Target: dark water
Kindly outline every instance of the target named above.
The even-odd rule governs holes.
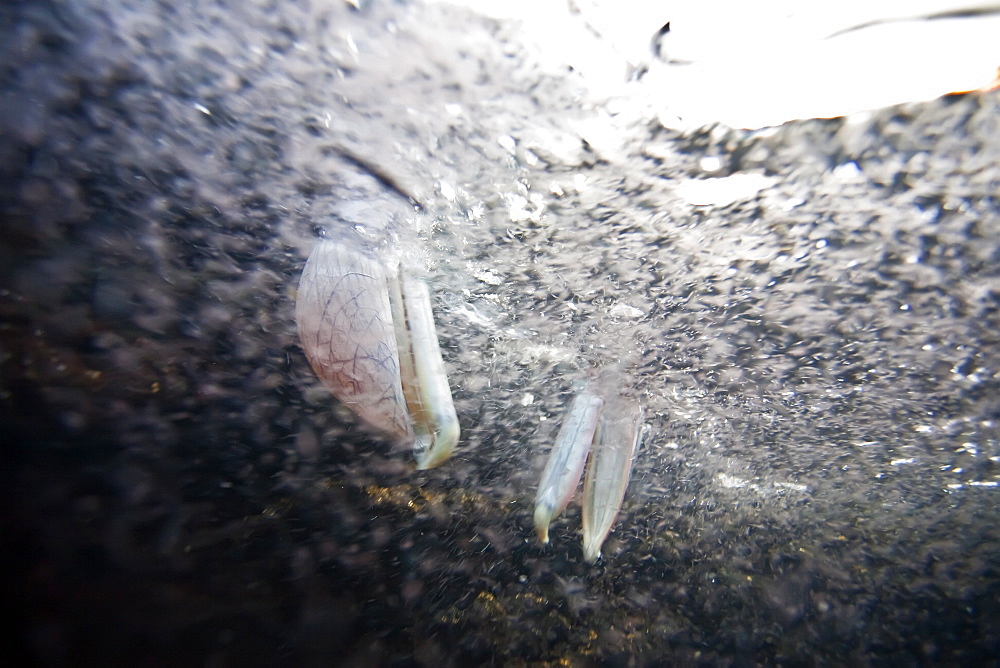
[[[572,78],[535,66],[513,28],[442,7],[376,2],[357,12],[344,3],[136,3],[109,10],[88,3],[11,5],[3,10],[3,102],[0,108],[3,226],[0,309],[5,585],[20,619],[21,650],[40,663],[291,664],[580,664],[963,663],[993,661],[998,651],[998,360],[1000,96],[982,93],[887,109],[861,119],[797,122],[757,135],[716,128],[682,135],[636,116],[609,116]],[[451,462],[430,472],[414,472],[409,455],[365,435],[313,376],[297,341],[293,316],[297,275],[320,235],[406,254],[426,269],[464,438]],[[534,539],[530,509],[543,460],[578,381],[598,373],[602,383],[644,403],[649,428],[619,520],[596,567],[583,563],[576,507],[555,523],[548,547]],[[767,187],[725,204],[692,206],[681,182],[733,173],[764,175]],[[613,134],[614,142],[586,141],[595,122]],[[707,175],[704,158],[719,158],[720,170]]]

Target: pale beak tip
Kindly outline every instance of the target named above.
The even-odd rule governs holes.
[[[444,421],[441,431],[434,436],[428,446],[415,448],[414,453],[418,470],[428,470],[436,467],[448,460],[456,447],[460,436],[460,430],[457,418],[453,414],[448,420]]]
[[[585,544],[583,549],[584,553],[584,558],[587,563],[595,564],[601,555],[600,550],[600,545],[593,545]]]
[[[543,544],[548,544],[549,540],[548,533],[548,529],[553,513],[545,504],[536,506],[534,514],[534,521],[536,533]]]

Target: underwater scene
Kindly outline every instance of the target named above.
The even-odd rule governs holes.
[[[594,93],[573,67],[551,62],[523,39],[517,22],[438,2],[18,2],[0,8],[0,440],[5,597],[16,612],[10,665],[607,666],[716,665],[985,665],[1000,659],[1000,91],[984,88],[827,118],[743,130],[718,123],[684,126],[667,113],[621,95]],[[622,69],[623,86],[651,86],[660,80]],[[651,23],[653,77],[663,28]]]

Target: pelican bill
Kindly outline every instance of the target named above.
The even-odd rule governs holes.
[[[296,306],[296,319],[303,348],[315,373],[331,392],[369,425],[398,441],[412,444],[419,469],[427,469],[439,465],[451,455],[458,440],[460,430],[435,331],[429,291],[426,284],[337,241],[321,240],[314,248],[301,275]]]
[[[593,563],[600,555],[600,550],[613,525],[622,504],[631,474],[635,454],[641,440],[643,411],[638,403],[622,399],[610,404],[602,414],[591,453],[584,484],[582,517],[583,525],[583,546],[585,559]]]
[[[536,532],[542,542],[548,543],[548,526],[563,510],[577,489],[595,434],[604,400],[588,391],[583,391],[576,396],[560,430],[543,471],[535,502],[534,521]]]

